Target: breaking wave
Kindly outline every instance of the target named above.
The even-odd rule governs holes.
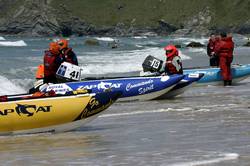
[[[0,36],[0,40],[5,40],[5,38]]]
[[[20,41],[0,41],[0,46],[9,46],[18,47],[27,46],[27,44],[22,40],[18,40]]]
[[[152,47],[154,48],[149,48],[133,50],[119,51],[109,51],[101,52],[102,56],[97,56],[101,53],[97,52],[91,52],[87,53],[86,52],[84,56],[79,56],[79,62],[85,66],[83,66],[84,70],[83,73],[88,74],[102,74],[115,73],[119,73],[137,71],[141,71],[142,69],[142,64],[145,58],[149,55],[151,55],[163,60],[165,60],[164,50],[162,48],[156,47]],[[190,59],[192,58],[184,54],[180,51],[180,55],[183,61],[184,60]]]
[[[108,41],[111,42],[116,40],[110,37],[96,37],[97,40],[104,41]]]
[[[6,78],[2,76],[0,76],[0,84],[1,86],[0,95],[8,95],[20,93],[25,93],[26,91],[20,86],[15,84]]]

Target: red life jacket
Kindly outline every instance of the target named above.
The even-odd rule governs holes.
[[[231,37],[224,37],[226,38],[222,38],[218,43],[219,44],[216,44],[215,52],[220,56],[218,57],[232,57],[233,55],[234,46],[234,42],[233,42]]]
[[[174,55],[170,57],[167,57],[166,63],[165,70],[167,73],[167,74],[171,75],[172,74],[183,74],[182,62],[180,57],[178,55]]]
[[[58,55],[53,54],[49,51],[45,51],[44,60],[44,77],[53,76],[55,76],[58,68],[60,66],[61,62],[61,57]]]

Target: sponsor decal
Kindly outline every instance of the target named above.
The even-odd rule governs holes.
[[[145,93],[154,89],[154,85],[153,84],[149,86],[144,88],[139,88],[138,90],[139,94],[145,94]]]
[[[99,105],[99,101],[94,98],[92,98],[89,102],[90,107],[92,110],[95,106],[98,107]]]
[[[97,87],[99,90],[102,89],[106,90],[104,89],[116,88],[120,88],[121,84],[122,83],[118,84],[120,83],[116,84],[115,84],[107,82],[102,82],[98,84]]]
[[[168,76],[162,76],[161,78],[161,82],[167,82],[165,81],[169,80],[170,77]]]
[[[93,84],[95,85],[89,85],[79,86],[78,89],[93,89],[97,88],[97,85]]]
[[[203,74],[211,76],[216,75],[216,73],[214,72],[206,72]]]
[[[26,115],[28,117],[32,116],[36,113],[43,112],[51,112],[51,110],[52,106],[50,105],[43,106],[29,105],[23,104],[25,105],[20,104],[16,104],[18,105],[14,108],[9,108],[1,110],[0,111],[0,116],[6,116],[13,113],[17,113],[19,116]]]
[[[55,91],[56,94],[64,94],[69,91],[73,91],[68,85],[64,84],[57,84],[53,85],[49,85],[46,90],[48,92],[52,90]]]
[[[83,111],[74,121],[79,120],[86,118],[87,118],[96,114],[104,110],[110,106],[114,101],[110,99],[108,103],[107,101],[107,104],[100,104],[98,100],[96,98],[92,98],[89,102],[87,106]]]
[[[123,83],[117,83],[105,82],[101,82],[98,84],[88,85],[80,86],[79,89],[93,89],[97,88],[99,90],[103,90],[115,88],[120,88],[122,84]]]
[[[207,75],[212,76],[217,74],[217,72],[211,71],[196,71],[193,73],[197,74],[202,73],[205,75]]]
[[[192,73],[187,75],[189,76],[187,77],[192,78],[199,78],[199,73]]]
[[[154,82],[154,81],[150,79],[150,80],[138,83],[135,84],[129,83],[126,85],[126,91],[130,91],[131,89],[146,85],[151,84]]]

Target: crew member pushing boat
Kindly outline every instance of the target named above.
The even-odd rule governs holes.
[[[221,40],[216,44],[215,48],[215,52],[219,57],[219,65],[221,70],[221,74],[224,82],[224,86],[231,85],[232,85],[231,65],[233,58],[234,42],[232,40],[232,36],[228,36],[225,32],[221,33]]]

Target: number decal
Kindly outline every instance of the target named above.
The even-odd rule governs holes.
[[[79,73],[80,72],[76,72],[76,77],[78,80]]]
[[[158,69],[160,65],[160,61],[156,60],[155,58],[152,62],[151,66],[156,69]]]
[[[74,71],[69,74],[69,75],[74,78],[75,76],[75,71]]]
[[[67,68],[66,66],[62,65],[61,66],[57,74],[63,76],[65,75]]]
[[[77,79],[79,75],[79,72],[74,71],[69,74],[71,77],[72,78],[76,78]]]
[[[75,80],[75,81],[80,80],[81,75],[81,71],[80,67],[70,64],[66,62],[65,62],[62,64],[61,65],[57,71],[57,73],[55,73],[61,77],[68,79]]]

